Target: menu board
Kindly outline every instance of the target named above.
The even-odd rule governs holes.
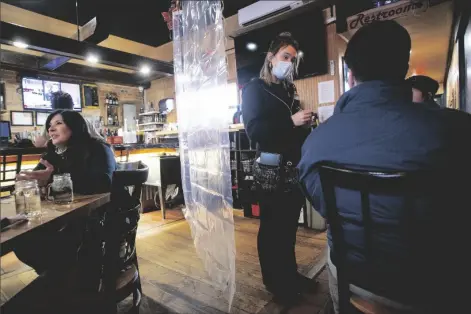
[[[42,80],[33,78],[28,78],[24,77],[22,81],[23,97],[23,103],[24,109],[43,110],[52,110],[51,99],[54,92],[62,91],[71,95],[74,105],[74,110],[81,111],[81,102],[80,85],[76,84],[53,81]]]

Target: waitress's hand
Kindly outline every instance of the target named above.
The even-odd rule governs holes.
[[[16,178],[18,180],[30,180],[35,179],[38,181],[38,185],[42,187],[47,185],[52,174],[54,170],[54,166],[47,161],[42,159],[41,158],[40,163],[43,164],[46,168],[47,169],[32,171],[23,171],[18,174]]]
[[[306,124],[310,122],[312,118],[312,110],[300,110],[300,111],[293,115],[292,116],[291,118],[295,126],[301,126]]]

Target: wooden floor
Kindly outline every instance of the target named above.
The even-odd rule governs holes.
[[[139,224],[137,246],[144,296],[140,313],[227,313],[228,304],[219,291],[214,289],[194,248],[189,227],[179,210],[170,210],[166,220],[162,221],[160,212],[144,213]],[[258,260],[256,245],[256,238],[258,227],[258,220],[245,218],[235,215],[236,243],[236,283],[237,289],[232,308],[231,313],[279,313],[283,310],[271,301],[272,296],[263,288]],[[298,232],[296,252],[300,272],[309,276],[320,273],[325,261],[326,233],[319,233],[301,228]],[[1,302],[3,303],[37,277],[35,272],[17,260],[13,253],[1,258]],[[321,284],[317,293],[307,298],[307,303],[286,313],[319,313],[328,299],[326,275],[322,273],[319,280]],[[125,312],[128,300],[120,304],[120,314]]]

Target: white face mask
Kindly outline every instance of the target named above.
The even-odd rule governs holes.
[[[283,80],[288,77],[293,69],[293,65],[292,62],[286,61],[278,61],[274,67],[273,66],[272,72],[275,77],[280,80]]]

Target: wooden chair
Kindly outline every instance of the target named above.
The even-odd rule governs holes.
[[[347,259],[347,251],[359,249],[347,243],[344,236],[343,223],[349,223],[364,229],[365,248],[362,252],[366,259],[365,263],[368,264],[373,258],[373,247],[372,230],[392,230],[393,226],[380,224],[371,219],[369,194],[395,196],[405,196],[405,204],[410,204],[410,197],[417,197],[417,195],[425,195],[427,187],[423,182],[428,179],[422,174],[416,173],[386,172],[373,172],[352,170],[343,166],[331,163],[324,163],[319,166],[319,171],[325,203],[327,208],[327,218],[332,236],[333,248],[331,256],[337,268],[337,273],[340,314],[351,313],[354,308],[366,314],[387,314],[408,313],[398,311],[351,295],[350,287],[352,275],[355,269]],[[358,191],[361,197],[362,220],[358,221],[339,214],[336,197],[336,191],[339,188],[354,191]],[[412,210],[406,212],[407,227],[413,226],[412,219]],[[408,232],[410,231],[401,229],[394,232]]]

